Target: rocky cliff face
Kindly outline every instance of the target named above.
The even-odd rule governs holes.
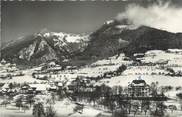
[[[65,59],[70,59],[75,54],[83,51],[87,45],[87,41],[88,36],[84,35],[80,35],[64,33],[46,32],[41,32],[36,34],[24,37],[21,39],[15,42],[13,42],[4,47],[1,51],[2,55],[2,58],[4,58],[7,60],[15,62],[19,62],[34,64],[39,64],[45,62],[54,60],[59,62],[64,60]]]

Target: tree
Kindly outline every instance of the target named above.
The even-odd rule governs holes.
[[[56,116],[56,112],[52,105],[49,105],[46,109],[45,113],[45,117],[55,117]]]
[[[127,100],[120,99],[117,101],[120,108],[120,114],[122,115],[126,115],[129,110],[129,114],[130,112],[130,106],[131,106],[130,102]]]
[[[118,86],[118,93],[121,94],[123,93],[123,87],[122,86]]]
[[[167,107],[171,110],[172,114],[174,110],[177,110],[177,107],[174,105],[170,105]]]
[[[151,111],[151,115],[163,117],[165,113],[164,113],[166,108],[167,108],[164,104],[163,102],[156,102],[155,104],[155,108],[156,107],[154,111]]]
[[[31,107],[34,101],[33,97],[35,96],[32,95],[28,95],[26,98],[26,99],[30,106]]]
[[[134,117],[135,117],[135,115],[136,115],[138,111],[140,106],[139,102],[136,102],[132,105],[134,110]]]
[[[55,103],[56,98],[55,93],[51,93],[51,96],[53,104]]]
[[[175,95],[180,99],[182,99],[182,93],[178,93],[178,94]]]
[[[158,86],[158,82],[152,82],[150,86],[151,88],[152,97],[153,95],[154,97],[157,96]]]
[[[175,74],[175,71],[171,68],[169,68],[165,69],[173,75]]]
[[[75,112],[82,113],[84,108],[84,105],[83,104],[75,103],[77,104],[75,108],[72,110]]]
[[[10,102],[6,99],[2,101],[1,104],[2,106],[3,104],[6,108],[7,104],[10,104]]]
[[[24,112],[29,109],[29,106],[27,104],[23,103],[22,106],[22,110],[23,108]]]
[[[19,111],[23,106],[23,102],[24,96],[22,95],[17,95],[15,98],[15,102],[17,107],[19,107]]]
[[[36,78],[36,73],[32,73],[32,77],[35,78]]]
[[[40,103],[35,104],[33,107],[33,113],[32,113],[34,117],[44,117],[45,113],[44,111],[44,107],[42,103],[38,102]]]
[[[59,97],[59,102],[61,99],[61,97],[62,99],[64,95],[63,94],[63,89],[59,88],[57,92],[57,94]]]
[[[127,117],[127,112],[123,110],[119,109],[115,109],[112,115],[112,117]]]
[[[9,85],[10,90],[11,89],[13,88],[13,84],[11,82]]]
[[[146,116],[147,110],[149,110],[150,106],[150,101],[147,101],[143,100],[141,106],[141,111],[144,111],[145,113]]]
[[[128,68],[124,65],[122,65],[117,69],[116,73],[117,71],[117,75],[119,75]]]

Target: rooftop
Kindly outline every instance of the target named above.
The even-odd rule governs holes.
[[[143,80],[133,80],[132,83],[137,84],[141,84],[142,83],[146,84],[147,83]]]

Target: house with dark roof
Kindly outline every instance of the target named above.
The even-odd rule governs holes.
[[[139,79],[137,80],[133,80],[128,86],[128,96],[131,97],[149,97],[150,95],[150,86],[143,80]]]

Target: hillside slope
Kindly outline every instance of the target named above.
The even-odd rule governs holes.
[[[129,24],[129,25],[124,22],[110,21],[112,22],[106,23],[100,28],[89,36],[92,38],[87,48],[84,52],[89,56],[89,58],[94,56],[95,57],[101,57],[101,58],[114,55],[118,53],[123,52],[128,56],[132,56],[134,53],[138,53],[142,52],[143,53],[147,51],[148,50],[157,50],[155,49],[162,50],[166,50],[170,48],[172,49],[175,48],[179,49],[182,48],[182,34],[180,33],[171,33],[166,31],[153,28],[145,26],[136,27],[136,26]]]
[[[17,63],[34,64],[38,64],[49,61],[54,60],[58,62],[62,61],[66,59],[70,59],[73,55],[77,53],[82,52],[87,45],[87,36],[83,35],[70,34],[59,32],[61,33],[49,32],[42,32],[27,36],[26,36],[19,40],[15,42],[13,42],[4,47],[1,51],[2,57],[9,61]]]
[[[94,32],[89,35],[70,34],[61,32],[59,33],[47,31],[43,31],[35,34],[24,37],[20,40],[13,43],[11,43],[6,46],[1,50],[2,58],[6,59],[6,60],[18,63],[22,63],[35,64],[35,65],[54,60],[60,63],[67,61],[66,64],[80,66],[91,63],[100,59],[107,58],[124,52],[127,57],[133,58],[134,53],[144,53],[149,50],[157,50],[178,49],[182,49],[182,33],[173,33],[145,26],[136,26],[128,23],[126,19],[121,22],[116,21],[112,20],[105,23],[98,29]]]

